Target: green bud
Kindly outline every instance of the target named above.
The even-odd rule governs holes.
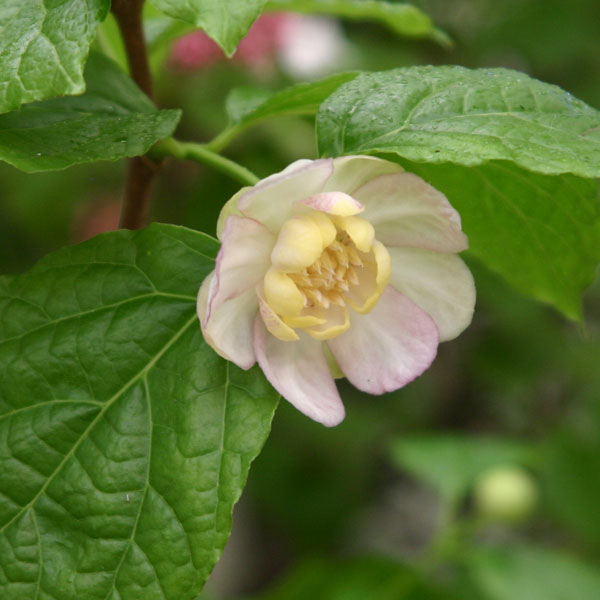
[[[474,486],[474,502],[477,513],[493,521],[500,522],[517,522],[525,519],[533,512],[538,500],[538,488],[531,475],[521,467],[515,466],[503,466],[490,469],[479,477]]]

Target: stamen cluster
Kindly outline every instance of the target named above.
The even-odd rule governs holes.
[[[300,273],[292,274],[290,276],[304,297],[304,307],[312,307],[317,306],[327,309],[332,304],[336,304],[342,307],[346,305],[344,294],[349,291],[350,286],[358,285],[359,279],[355,269],[363,267],[363,263],[353,243],[345,232],[340,232],[331,244],[323,250],[322,254],[315,262]]]

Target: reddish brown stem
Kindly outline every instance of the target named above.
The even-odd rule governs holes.
[[[112,0],[112,11],[116,18],[121,32],[125,47],[132,78],[149,97],[153,98],[153,85],[144,33],[142,12],[144,0]],[[121,212],[120,227],[131,229],[138,229],[147,225],[149,218],[152,184],[155,176],[160,168],[160,164],[145,156],[129,159],[127,181]]]
[[[144,227],[149,223],[150,203],[154,177],[159,170],[161,165],[144,156],[140,156],[129,159],[127,179],[124,198],[122,205],[120,221],[120,227],[130,229],[139,229]]]
[[[153,85],[143,27],[143,20],[142,13],[144,0],[112,0],[112,11],[116,18],[121,32],[125,47],[132,77],[141,89],[151,98],[153,97]]]

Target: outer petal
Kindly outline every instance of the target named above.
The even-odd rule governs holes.
[[[218,218],[216,231],[218,239],[222,240],[225,225],[229,217],[234,215],[239,217],[243,216],[237,206],[239,198],[248,191],[252,189],[251,185],[242,188],[225,204],[221,210]]]
[[[400,248],[388,247],[392,262],[391,284],[427,312],[435,321],[440,333],[440,341],[446,341],[457,337],[471,322],[475,304],[476,292],[472,274],[462,260],[456,254],[445,254],[417,248]]]
[[[413,173],[404,173],[380,176],[367,183],[354,193],[354,197],[366,206],[361,217],[370,221],[374,225],[377,239],[387,246],[405,246],[426,248],[442,252],[459,252],[468,248],[468,239],[461,230],[461,223],[459,214],[450,204],[444,195]]]
[[[208,299],[212,294],[212,290],[215,286],[215,271],[213,270],[202,282],[197,298],[197,313],[202,327],[205,327],[208,315]]]
[[[282,172],[271,176],[263,180],[240,196],[237,204],[238,208],[243,215],[258,220],[274,233],[279,231],[283,223],[293,216],[298,202],[307,197],[321,192],[327,180],[333,172],[333,162],[330,158],[312,161],[297,161]]]
[[[261,368],[270,382],[284,398],[309,417],[327,426],[335,426],[345,418],[344,408],[337,390],[322,347],[322,343],[302,334],[298,342],[286,342],[279,340],[268,333],[260,316],[255,319],[254,344],[257,359]]]
[[[217,237],[221,239],[227,218],[232,215],[243,216],[238,207],[238,200],[249,191],[253,190],[255,186],[247,186],[240,189],[223,207],[219,216],[217,224]],[[301,159],[289,165],[282,171],[272,175],[262,180],[257,185],[265,184],[273,179],[289,172],[295,171],[302,167],[314,162],[308,159]]]
[[[206,318],[210,319],[211,313],[227,300],[255,286],[264,276],[270,265],[270,254],[276,238],[263,225],[251,219],[234,216],[229,217],[224,230],[222,247],[217,257],[215,273],[216,277],[208,298],[208,306]]]
[[[214,272],[204,280],[198,295],[197,308],[204,337],[208,344],[220,355],[244,369],[249,369],[256,361],[253,345],[253,325],[257,309],[257,299],[254,289],[250,289],[225,302],[212,312],[209,319],[207,317],[208,305],[208,295],[215,276]]]
[[[400,173],[405,170],[399,165],[376,157],[362,155],[341,157],[333,159],[334,172],[327,182],[323,191],[341,191],[353,196],[356,190],[369,181],[383,174]]]
[[[438,343],[438,333],[436,325],[429,315],[410,300],[392,287],[388,286],[375,307],[368,315],[351,314],[351,328],[345,333],[327,342],[334,357],[350,382],[360,390],[373,394],[380,394],[401,388],[421,374],[428,368],[435,357]]]

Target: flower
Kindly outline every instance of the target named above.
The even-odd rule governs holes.
[[[476,293],[471,273],[456,253],[468,247],[459,216],[443,194],[397,164],[370,156],[348,156],[332,159],[300,160],[253,186],[241,189],[222,209],[216,231],[222,243],[214,271],[204,280],[198,295],[198,313],[204,337],[217,353],[246,370],[258,362],[267,378],[283,397],[311,418],[328,426],[338,425],[346,414],[335,385],[333,373],[342,373],[356,388],[375,395],[399,389],[424,372],[434,359],[439,341],[454,339],[471,322]]]

